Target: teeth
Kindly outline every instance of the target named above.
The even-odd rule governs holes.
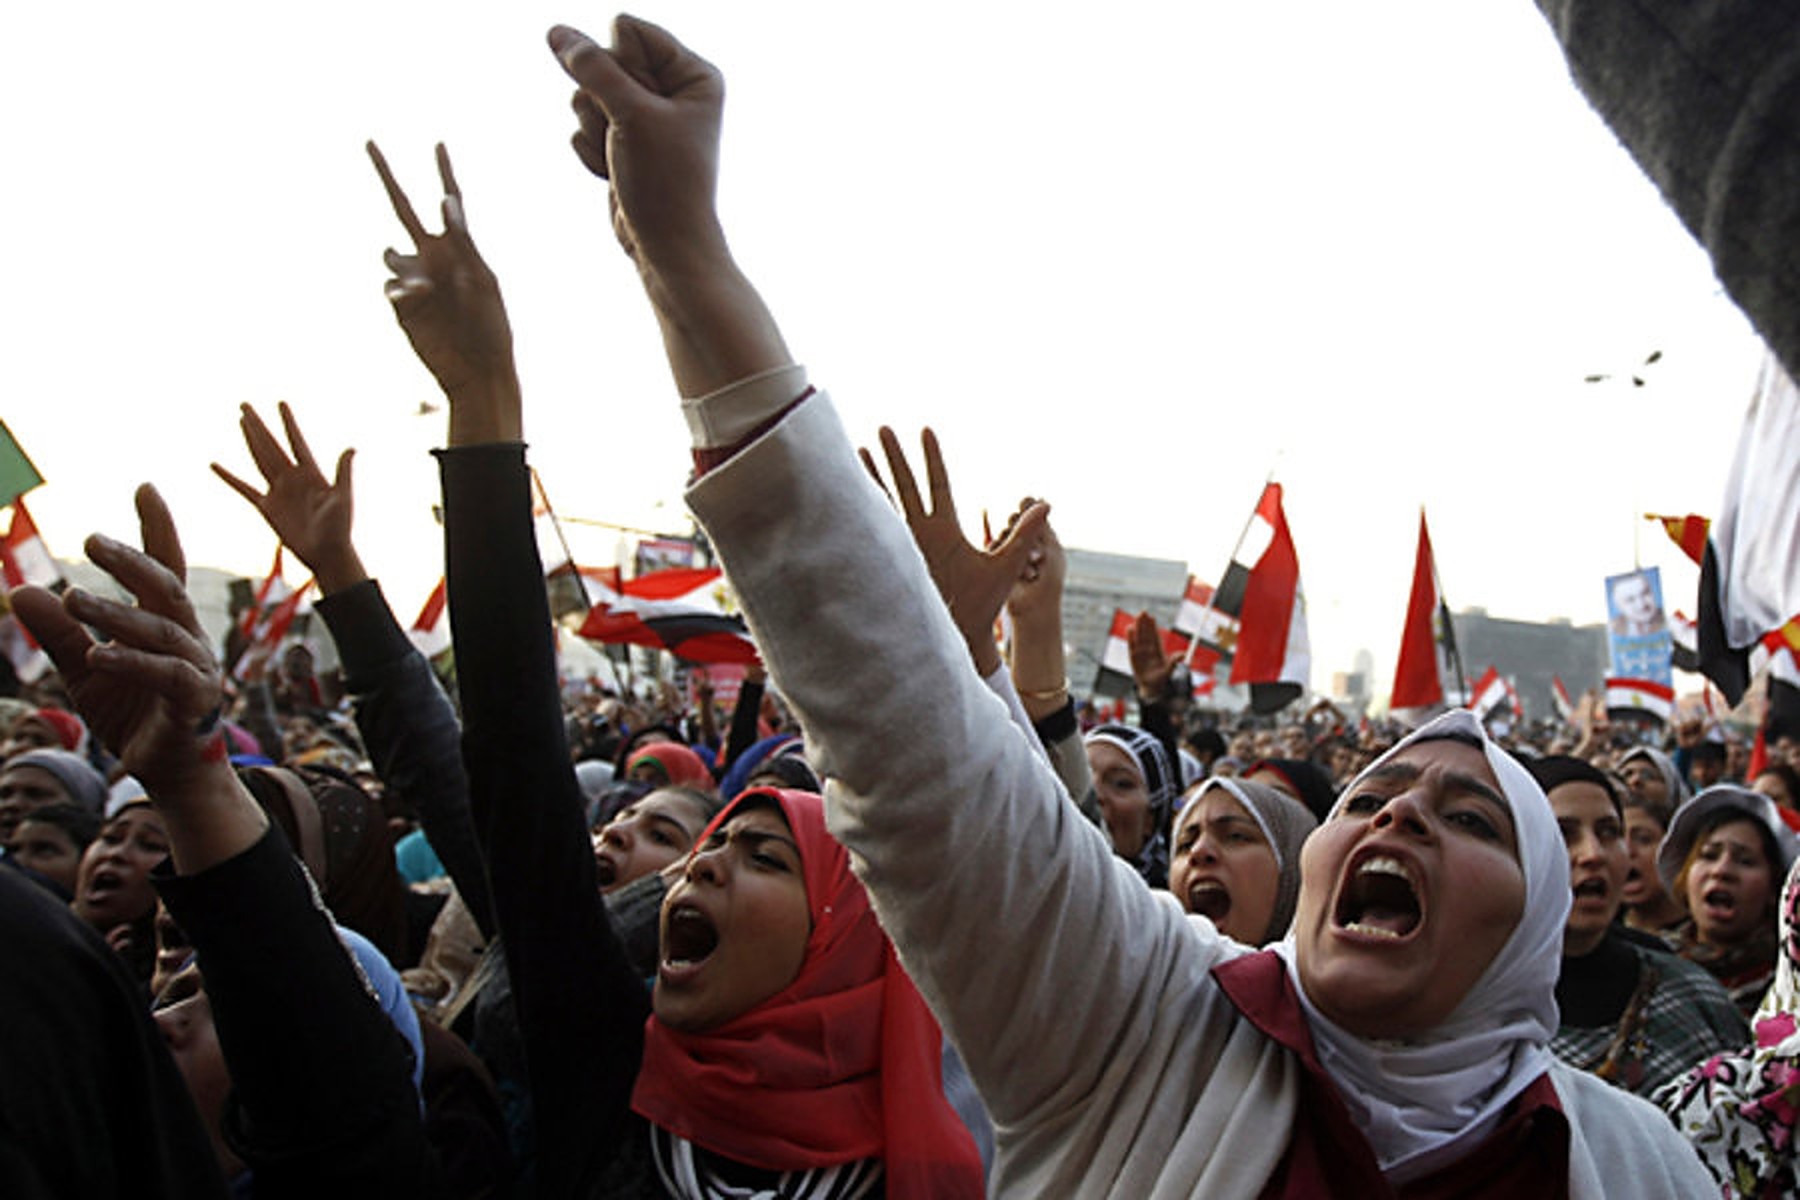
[[[1371,857],[1360,865],[1357,872],[1358,875],[1376,874],[1392,875],[1405,879],[1409,877],[1400,862],[1392,857]]]
[[[1354,922],[1344,927],[1349,931],[1360,934],[1385,938],[1392,940],[1399,940],[1403,935],[1379,926],[1365,924],[1361,922]]]

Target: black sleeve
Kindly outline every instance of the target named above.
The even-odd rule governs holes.
[[[757,740],[758,720],[765,687],[763,683],[744,680],[741,684],[733,714],[724,755],[721,760],[720,776]]]
[[[174,876],[165,864],[155,875],[156,889],[197,952],[220,1045],[233,1081],[225,1125],[228,1142],[253,1170],[258,1198],[320,1196],[335,1188],[362,1194],[410,1195],[427,1186],[429,1162],[410,1047],[378,1003],[278,827],[273,825],[259,842],[237,856],[192,876]]]
[[[469,803],[469,790],[460,750],[460,731],[455,711],[427,662],[399,627],[376,581],[366,580],[321,599],[317,606],[336,643],[354,704],[357,727],[379,777],[418,812],[426,836],[483,935],[491,939],[496,929],[486,875]]]
[[[581,795],[567,750],[547,598],[532,520],[530,486],[522,444],[462,447],[439,453],[445,504],[446,576],[464,716],[463,751],[476,829],[482,843],[526,1056],[535,1124],[539,1196],[573,1196],[604,1170],[634,1125],[627,1105],[641,1060],[648,996],[602,912]]]
[[[1140,696],[1140,727],[1155,737],[1162,744],[1174,776],[1173,784],[1177,793],[1181,791],[1182,776],[1177,732],[1168,707],[1163,701],[1143,701]]]

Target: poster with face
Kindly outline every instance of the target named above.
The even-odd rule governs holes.
[[[1649,680],[1666,685],[1672,684],[1672,639],[1662,597],[1659,569],[1654,567],[1608,577],[1606,581],[1608,617],[1610,676]]]

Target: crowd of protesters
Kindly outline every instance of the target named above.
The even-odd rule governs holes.
[[[407,639],[353,542],[351,452],[322,469],[293,410],[239,415],[252,473],[214,468],[315,576],[340,667],[321,676],[303,645],[228,675],[189,601],[177,522],[151,485],[139,489],[137,546],[96,534],[85,550],[131,600],[22,587],[10,603],[57,669],[0,707],[1,1192],[8,1196],[1153,1196],[1778,1196],[1800,1188],[1792,1147],[1800,1095],[1800,742],[1775,727],[1752,770],[1741,739],[1694,719],[1668,729],[1612,725],[1590,704],[1577,722],[1492,731],[1465,709],[1351,723],[1325,703],[1294,717],[1247,721],[1195,708],[1148,617],[1133,634],[1134,718],[1102,722],[1070,692],[1060,625],[1064,559],[1045,502],[1028,497],[984,547],[965,541],[936,438],[921,443],[925,487],[893,432],[859,455],[732,258],[713,207],[723,86],[718,72],[659,27],[620,17],[609,49],[563,26],[549,44],[576,88],[576,157],[607,183],[615,234],[645,284],[695,442],[689,502],[721,558],[763,657],[724,712],[708,693],[617,694],[560,677],[532,510],[522,397],[500,285],[474,245],[448,154],[438,147],[443,231],[431,232],[371,144],[370,156],[410,246],[387,252],[387,294],[404,333],[449,400],[441,473],[454,689]],[[1559,23],[1583,83],[1605,94],[1590,29]],[[1744,299],[1777,353],[1787,350],[1779,303]]]

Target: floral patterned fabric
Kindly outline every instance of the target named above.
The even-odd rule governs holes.
[[[1655,1098],[1694,1145],[1726,1197],[1761,1198],[1800,1195],[1800,1165],[1795,1156],[1795,1135],[1800,1122],[1800,864],[1797,860],[1784,885],[1780,919],[1780,956],[1773,982],[1752,1021],[1753,1043],[1744,1050],[1714,1057],[1662,1090]]]

